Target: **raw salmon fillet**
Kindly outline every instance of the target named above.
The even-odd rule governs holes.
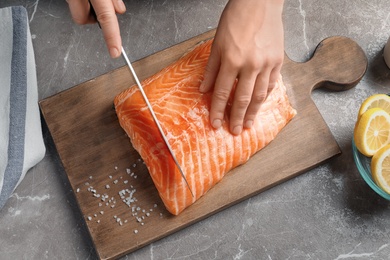
[[[157,128],[137,86],[133,86],[116,96],[114,103],[120,124],[130,138],[132,145],[139,153],[146,165],[162,200],[167,210],[173,214],[177,215],[197,200],[222,179],[227,172],[235,167],[248,161],[250,157],[271,142],[286,124],[295,116],[296,112],[290,105],[282,79],[278,80],[277,84],[263,104],[251,129],[246,129],[238,136],[231,135],[228,127],[229,123],[227,119],[219,130],[212,129],[209,119],[209,112],[212,93],[199,93],[199,88],[211,49],[212,39],[199,45],[180,59],[153,76],[142,82],[144,90],[167,137],[173,151],[188,181],[194,196],[192,196]]]

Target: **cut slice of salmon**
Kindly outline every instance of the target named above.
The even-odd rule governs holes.
[[[212,93],[199,93],[199,88],[211,49],[212,39],[198,45],[180,59],[156,74],[142,82],[143,88],[164,131],[175,155],[188,181],[194,196],[192,195],[174,162],[138,89],[135,85],[116,96],[114,103],[120,124],[129,137],[133,146],[139,153],[145,163],[162,200],[167,210],[173,214],[177,215],[197,200],[222,179],[226,173],[235,167],[248,161],[250,157],[271,142],[286,124],[296,115],[296,111],[291,106],[281,77],[272,91],[262,105],[252,128],[246,129],[238,136],[230,135],[228,119],[224,121],[223,126],[217,130],[213,129],[209,120],[209,113]]]

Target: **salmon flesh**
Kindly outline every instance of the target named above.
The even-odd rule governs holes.
[[[240,135],[235,136],[229,133],[229,120],[225,119],[222,127],[216,130],[211,126],[209,115],[212,93],[201,93],[199,89],[211,49],[212,39],[200,44],[181,58],[156,74],[144,80],[142,85],[172,149],[184,173],[194,195],[192,195],[163,140],[142,96],[136,85],[129,88],[116,96],[114,102],[119,122],[129,137],[133,146],[144,160],[152,179],[167,210],[173,214],[177,215],[196,201],[221,180],[228,171],[248,161],[250,157],[271,142],[281,130],[296,114],[296,110],[291,106],[281,77],[261,107],[255,120],[252,128],[243,130]]]

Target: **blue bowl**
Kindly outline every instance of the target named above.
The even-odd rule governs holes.
[[[360,153],[356,147],[354,140],[352,140],[352,144],[353,156],[354,160],[360,174],[368,185],[378,194],[382,197],[388,200],[390,200],[390,194],[387,193],[377,185],[374,181],[372,177],[370,163],[371,165],[371,158],[367,157]]]

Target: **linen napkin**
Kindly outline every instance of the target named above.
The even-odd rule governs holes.
[[[45,154],[45,148],[43,140],[38,102],[38,95],[35,62],[31,37],[26,8],[17,6],[19,7],[9,7],[0,9],[0,210],[22,180],[28,170],[42,160]]]

